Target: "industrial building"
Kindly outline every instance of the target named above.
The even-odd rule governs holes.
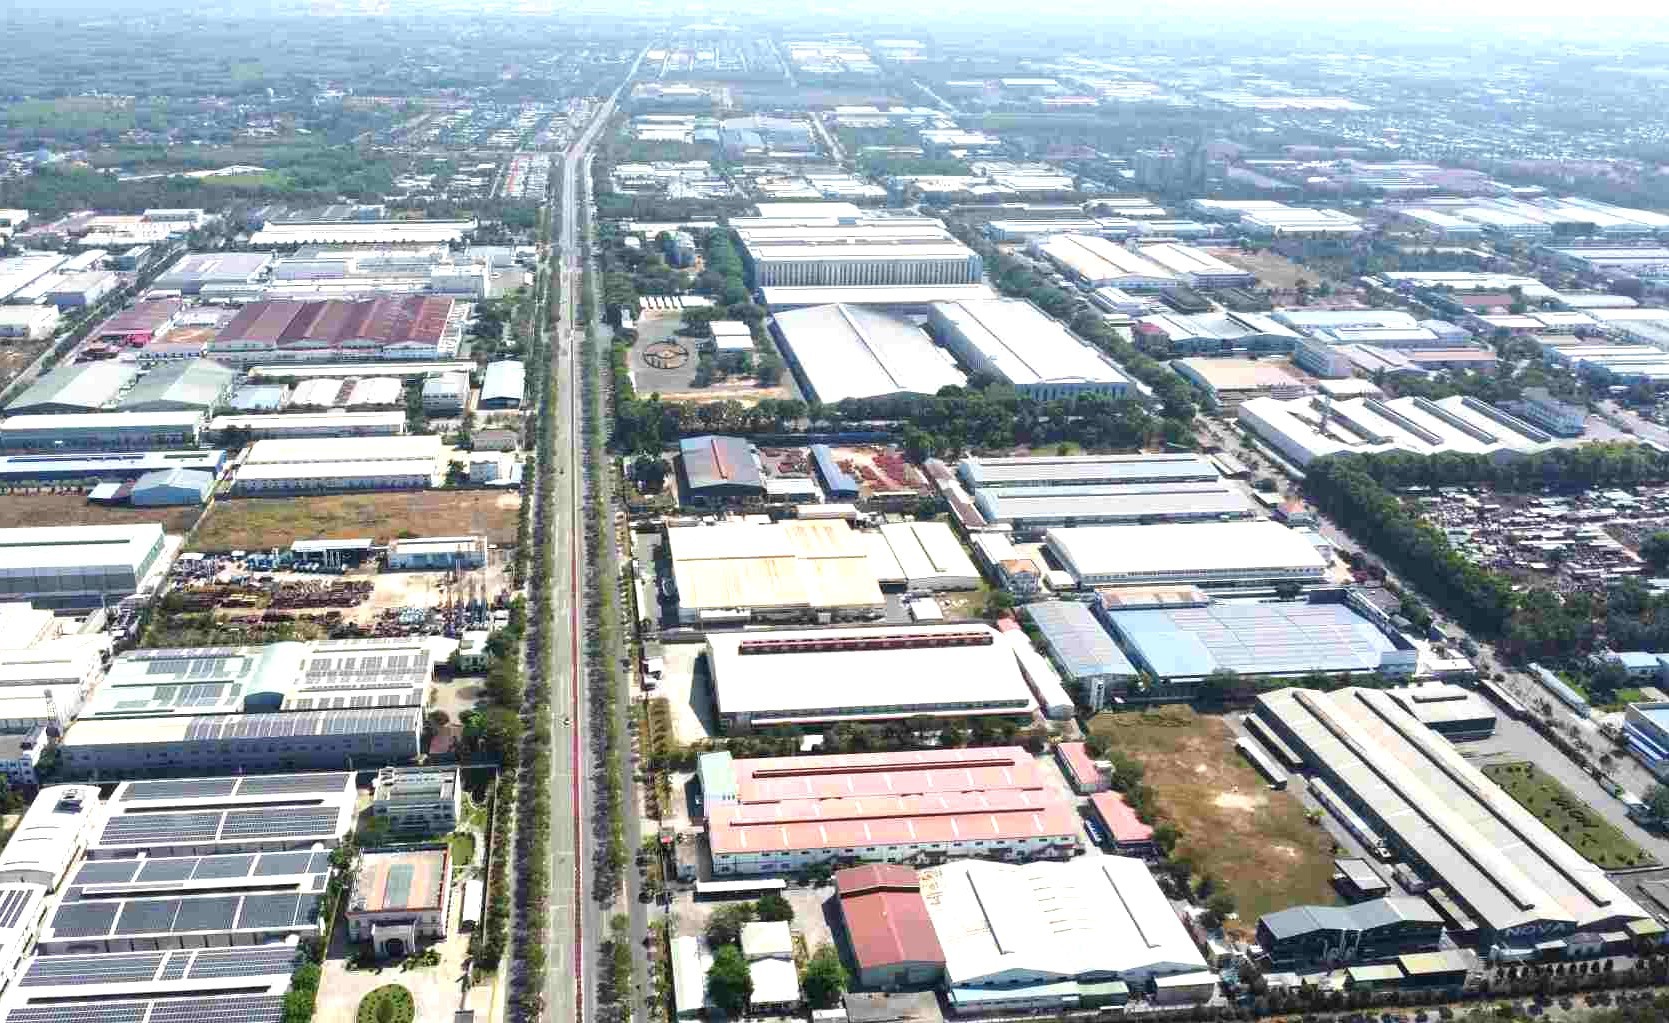
[[[1140,333],[1162,337],[1168,350],[1174,354],[1190,356],[1225,356],[1237,353],[1282,353],[1292,351],[1299,339],[1298,334],[1266,314],[1226,310],[1195,314],[1159,312],[1143,315],[1137,322],[1136,330]]]
[[[1463,394],[1433,401],[1419,396],[1390,399],[1367,397],[1338,400],[1308,397],[1286,402],[1275,398],[1257,398],[1241,404],[1236,415],[1243,426],[1293,464],[1303,467],[1315,458],[1338,453],[1372,453],[1394,451],[1428,454],[1451,452],[1509,457],[1545,449],[1553,439],[1547,432],[1512,413]]]
[[[1099,711],[1126,695],[1138,678],[1137,669],[1086,605],[1075,601],[1040,601],[1024,605],[1021,612],[1036,628],[1047,654],[1063,675],[1065,682],[1088,709]]]
[[[1189,453],[1157,454],[987,457],[970,456],[957,462],[957,477],[971,490],[986,488],[1058,487],[1137,484],[1169,484],[1220,481],[1220,473],[1207,457]]]
[[[252,771],[341,769],[351,765],[356,769],[413,761],[419,754],[423,712],[421,707],[378,709],[180,716],[157,720],[84,718],[73,724],[60,743],[62,770],[67,777],[83,778],[247,769]]]
[[[183,295],[199,295],[207,285],[251,285],[264,275],[271,262],[270,255],[258,253],[232,252],[188,253],[182,256],[170,267],[157,277],[152,286],[157,289],[178,291]]]
[[[394,408],[404,406],[405,393],[402,381],[397,378],[377,376],[361,378],[353,382],[345,400],[346,407],[353,409]],[[302,382],[298,389],[307,385],[326,378],[318,378]]]
[[[1022,628],[1011,618],[1004,617],[997,622],[1000,638],[1008,647],[1018,663],[1022,676],[1030,688],[1039,710],[1047,719],[1065,722],[1073,716],[1075,705],[1060,676],[1048,659],[1038,652]]]
[[[1471,338],[1469,332],[1448,324],[1440,324],[1445,330],[1438,330],[1439,321],[1420,321],[1405,311],[1383,308],[1349,309],[1300,309],[1277,309],[1270,317],[1328,346],[1358,344],[1397,350],[1408,350],[1448,347]]]
[[[1322,780],[1424,879],[1440,885],[1478,928],[1480,948],[1547,949],[1573,933],[1619,931],[1650,916],[1626,892],[1472,765],[1450,742],[1417,721],[1390,693],[1354,687],[1329,693],[1292,687],[1257,697],[1257,714],[1302,758],[1305,768]]]
[[[1669,703],[1658,701],[1628,703],[1625,709],[1623,736],[1630,749],[1655,776],[1662,777],[1669,774]]]
[[[798,1008],[801,998],[793,935],[787,920],[745,922],[740,929],[740,946],[749,974],[749,1013],[756,1016],[786,1016]]]
[[[1309,392],[1309,385],[1279,361],[1230,358],[1189,357],[1172,360],[1169,366],[1205,393],[1213,408],[1235,408],[1253,398],[1294,399]]]
[[[934,345],[922,329],[903,317],[865,307],[840,304],[805,308],[775,313],[771,327],[786,358],[810,398],[830,405],[848,398],[867,398],[900,395],[934,395],[944,386],[964,386],[967,380],[948,353]]]
[[[251,248],[285,249],[305,245],[392,246],[431,245],[455,245],[480,225],[474,220],[383,220],[374,222],[354,221],[339,221],[308,223],[267,223],[251,236],[248,243]]]
[[[369,942],[377,959],[403,960],[419,951],[423,939],[442,939],[449,933],[452,865],[449,846],[442,844],[430,846],[405,846],[395,849],[371,849],[361,853],[344,914],[348,929],[348,941]]]
[[[226,460],[226,452],[219,450],[191,450],[118,453],[90,453],[19,455],[0,455],[0,485],[17,485],[35,483],[86,481],[128,481],[153,472],[179,468],[218,475]]]
[[[372,411],[368,412],[341,412],[325,414],[269,414],[217,416],[210,421],[208,428],[211,434],[224,437],[229,433],[251,440],[272,439],[379,437],[394,437],[406,434],[407,417],[404,411]],[[4,424],[0,422],[0,437],[4,436]]]
[[[773,314],[802,308],[840,304],[850,307],[872,308],[900,315],[924,316],[935,303],[990,300],[999,297],[989,284],[980,281],[976,283],[927,285],[880,285],[825,287],[819,286],[772,286],[759,288],[765,304]]]
[[[140,373],[133,364],[106,360],[82,363],[63,364],[39,376],[5,407],[7,415],[51,414],[59,413],[89,413],[113,406],[119,395],[132,385]]]
[[[1092,817],[1103,829],[1107,836],[1107,841],[1118,855],[1147,859],[1156,857],[1161,853],[1154,839],[1154,828],[1140,819],[1121,794],[1111,791],[1099,791],[1090,795],[1089,804]]]
[[[390,767],[379,769],[374,783],[371,809],[374,816],[387,821],[391,832],[403,835],[447,835],[456,830],[462,817],[462,786],[458,768],[454,766]]]
[[[872,990],[893,990],[930,987],[942,981],[946,959],[928,912],[916,870],[900,864],[880,863],[847,868],[836,872],[833,878],[842,922],[855,966],[857,986]]]
[[[0,305],[0,338],[16,340],[40,340],[51,337],[56,330],[61,318],[60,312],[55,306]]]
[[[1250,519],[1257,515],[1254,506],[1242,490],[1225,481],[1212,483],[1143,484],[1090,486],[983,488],[975,493],[975,505],[987,523],[1009,525],[1017,537],[1040,537],[1048,528],[1092,525]]]
[[[1022,860],[1070,858],[1080,852],[1081,825],[1070,801],[1039,769],[1031,754],[1018,747],[739,759],[731,764],[736,802],[706,806],[708,837],[715,875],[797,874],[812,866],[831,863],[944,861],[961,855],[1004,856]]]
[[[206,359],[191,359],[165,364],[146,372],[122,398],[117,406],[121,411],[144,412],[179,411],[211,412],[224,403],[237,377],[236,372],[225,365]]]
[[[1103,354],[1030,303],[1020,299],[1004,298],[988,301],[935,304],[928,316],[928,329],[939,342],[950,348],[970,371],[986,373],[1013,386],[1022,395],[1043,400],[1067,398],[1085,394],[1099,394],[1118,399],[1137,394],[1139,387]]]
[[[879,530],[901,570],[907,588],[913,591],[970,590],[979,586],[979,573],[947,523],[932,521],[911,521],[883,524]]]
[[[1215,602],[1200,606],[1107,611],[1104,616],[1111,630],[1138,668],[1167,683],[1198,681],[1218,671],[1231,671],[1244,678],[1301,677],[1312,673],[1410,675],[1417,668],[1418,652],[1406,641],[1387,633],[1342,601],[1321,600],[1268,603]]]
[[[450,415],[461,414],[467,404],[471,387],[470,376],[466,373],[446,373],[432,376],[424,381],[421,388],[421,400],[424,411],[431,414]]]
[[[945,983],[950,1004],[959,1012],[1059,1010],[1083,1005],[1080,988],[1116,982],[1125,986],[1118,1001],[1160,977],[1200,973],[1207,965],[1192,937],[1141,859],[1115,856],[1090,856],[1067,863],[1013,864],[980,859],[957,860],[919,872],[930,920],[945,952]]]
[[[1408,713],[1427,727],[1456,742],[1487,738],[1494,733],[1497,723],[1497,715],[1492,704],[1474,691],[1451,683],[1430,681],[1401,686],[1389,691]]]
[[[1247,233],[1268,237],[1307,238],[1347,240],[1361,233],[1363,229],[1360,219],[1332,209],[1295,207],[1273,200],[1234,200],[1194,199],[1189,204],[1193,212],[1208,219],[1234,223]]]
[[[525,394],[525,366],[520,360],[501,360],[487,364],[476,407],[481,410],[512,410],[521,408]]]
[[[762,218],[732,218],[731,225],[741,243],[743,257],[757,286],[845,286],[975,284],[983,278],[983,261],[975,252],[954,238],[942,222],[928,217],[874,215],[847,222],[811,226]]]
[[[49,287],[45,295],[46,301],[62,310],[82,310],[92,308],[122,285],[120,279],[116,274],[105,271],[86,271],[63,275]]]
[[[1222,260],[1197,247],[1169,242],[1139,245],[1136,250],[1143,258],[1158,265],[1187,284],[1196,288],[1211,289],[1255,285],[1256,277],[1250,271]]]
[[[677,461],[678,487],[682,504],[695,507],[719,507],[762,500],[765,494],[764,478],[754,451],[747,441],[735,437],[705,435],[680,439]]]
[[[924,624],[827,630],[803,630],[757,633],[708,633],[706,647],[718,720],[725,731],[743,732],[775,725],[897,720],[918,716],[945,717],[997,716],[1022,719],[1032,712],[1036,703],[1009,645],[984,624]]]
[[[1139,252],[1102,237],[1089,235],[1061,234],[1036,239],[1028,245],[1029,251],[1055,265],[1075,280],[1091,288],[1111,287],[1134,293],[1155,291],[1181,283],[1176,273],[1147,258]]]
[[[236,473],[233,492],[240,495],[366,490],[424,489],[436,485],[443,452],[442,438],[437,435],[414,435],[397,437],[353,438],[270,439],[255,441]]]
[[[484,567],[487,559],[487,542],[485,537],[480,535],[447,537],[429,537],[398,539],[390,544],[386,558],[387,567],[391,570],[443,571],[470,570]]]
[[[134,507],[154,507],[200,505],[206,503],[215,483],[216,476],[209,472],[175,467],[149,472],[135,479],[130,487],[117,486],[115,497],[118,501],[124,497]],[[96,491],[92,498],[97,499]]]
[[[66,877],[70,867],[94,838],[102,820],[98,788],[90,785],[56,785],[39,790],[0,853],[0,884],[34,884],[54,892]]]
[[[730,523],[667,529],[667,545],[680,622],[687,624],[757,621],[865,620],[879,617],[885,605],[863,536],[839,520],[787,520],[772,524]]]
[[[127,860],[142,853],[157,856],[198,856],[235,853],[295,852],[309,850],[316,844],[328,849],[337,847],[355,825],[358,794],[350,771],[249,775],[122,781],[97,815],[96,831],[86,844],[88,860]]]
[[[116,603],[138,591],[163,560],[166,540],[160,525],[154,523],[110,526],[31,527],[0,529],[0,575],[7,598],[55,609],[88,609]]]
[[[0,450],[65,452],[70,451],[125,451],[197,446],[205,422],[202,412],[182,412],[114,412],[108,413],[11,415],[0,422]]]
[[[1248,522],[1177,523],[1051,528],[1045,535],[1045,548],[1080,587],[1189,583],[1213,587],[1239,587],[1290,582],[1313,585],[1325,579],[1327,560],[1301,535],[1276,522],[1261,520]]]
[[[1256,932],[1259,945],[1274,966],[1281,968],[1335,967],[1352,963],[1369,963],[1406,954],[1437,951],[1444,931],[1444,919],[1422,898],[1394,897],[1377,899],[1343,907],[1313,905],[1295,906],[1265,915],[1258,920]]]
[[[206,350],[211,357],[244,366],[258,362],[429,359],[455,356],[469,307],[446,297],[407,295],[360,300],[295,301],[291,300],[257,301],[244,306],[210,341]]]

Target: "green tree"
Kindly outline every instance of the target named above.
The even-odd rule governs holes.
[[[833,945],[824,944],[818,948],[809,961],[802,977],[802,986],[807,1000],[815,1008],[832,1008],[837,1004],[848,983],[848,976]]]
[[[1669,530],[1650,533],[1640,544],[1639,553],[1654,573],[1662,574],[1669,566]]]
[[[794,912],[792,907],[780,892],[771,891],[764,894],[755,904],[756,918],[761,921],[774,922],[786,922],[794,920]]]
[[[716,949],[724,945],[735,945],[739,943],[741,930],[744,925],[757,919],[754,903],[742,903],[734,905],[722,907],[713,913],[708,922],[705,933],[709,946]]]
[[[1649,787],[1642,797],[1648,809],[1654,817],[1660,820],[1669,820],[1669,786],[1659,783]]]
[[[707,992],[713,1003],[732,1016],[737,1016],[745,1011],[749,1003],[752,987],[748,968],[739,948],[730,943],[717,948],[707,975]]]

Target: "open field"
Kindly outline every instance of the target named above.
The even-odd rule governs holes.
[[[1145,765],[1145,782],[1156,791],[1160,813],[1183,834],[1177,853],[1193,858],[1197,876],[1208,874],[1220,880],[1237,900],[1238,930],[1250,931],[1261,914],[1299,904],[1335,904],[1338,900],[1331,886],[1333,843],[1326,830],[1308,821],[1304,806],[1294,793],[1270,790],[1261,775],[1234,749],[1235,734],[1223,718],[1199,715],[1186,706],[1169,706],[1147,712],[1097,715],[1089,724],[1090,733],[1107,736],[1113,746]]]
[[[8,339],[6,344],[0,348],[0,389],[10,386],[46,349],[50,343],[50,339],[36,340],[20,339]]]
[[[1527,761],[1481,765],[1482,772],[1569,844],[1572,848],[1597,866],[1608,870],[1653,865],[1656,860],[1555,779]]]
[[[114,525],[159,522],[167,534],[187,533],[202,512],[198,507],[141,508],[92,504],[84,494],[75,492],[14,493],[0,493],[0,528],[55,526]]]
[[[520,497],[513,491],[424,491],[269,498],[222,499],[216,502],[192,541],[191,549],[200,551],[259,550],[288,546],[296,539],[368,537],[383,543],[405,536],[440,536],[484,533],[492,543],[514,543]]]

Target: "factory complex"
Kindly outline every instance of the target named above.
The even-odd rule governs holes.
[[[1524,416],[1463,394],[1435,400],[1414,396],[1385,400],[1373,397],[1334,400],[1326,398],[1296,398],[1258,397],[1241,404],[1236,411],[1240,424],[1299,468],[1319,457],[1332,454],[1398,451],[1420,454],[1456,453],[1510,456],[1543,450],[1552,444],[1554,436]]]
[[[1141,393],[1141,387],[1095,347],[1071,333],[1065,326],[1022,299],[1001,298],[991,300],[936,303],[928,313],[927,330],[953,353],[970,372],[986,373],[1013,386],[1019,393],[1042,400],[1062,399],[1094,393],[1116,399]]]
[[[961,285],[979,284],[983,275],[983,260],[951,234],[942,221],[922,216],[858,212],[857,216],[828,216],[814,204],[780,204],[781,210],[766,210],[764,216],[731,218],[730,224],[741,244],[743,257],[759,287],[787,286],[806,287]]]
[[[1151,584],[1192,584],[1216,588],[1267,586],[1282,582],[1317,584],[1326,578],[1327,560],[1307,538],[1278,522],[1259,520],[1254,521],[1058,527],[1046,530],[1044,547],[1081,588]]]
[[[830,405],[847,398],[871,398],[898,395],[933,395],[946,386],[962,387],[967,380],[947,351],[934,345],[930,337],[908,319],[859,305],[840,304],[806,307],[774,314],[773,328],[787,360],[804,383],[809,396]]]

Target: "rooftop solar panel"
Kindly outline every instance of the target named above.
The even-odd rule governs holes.
[[[166,933],[171,930],[179,910],[180,899],[149,899],[121,902],[121,913],[114,932],[125,935]]]
[[[25,889],[10,889],[0,893],[0,928],[9,929],[17,923],[25,908],[32,892]]]
[[[187,842],[213,841],[218,834],[222,813],[218,811],[196,811],[135,814],[123,814],[112,817],[106,824],[100,836],[100,845],[118,845],[137,844],[154,845]]]
[[[269,776],[254,776],[242,778],[236,794],[242,796],[301,793],[331,793],[343,791],[347,783],[348,775],[344,773],[322,773],[316,774]]]
[[[283,1015],[282,1009],[283,999],[277,996],[245,996],[233,998],[220,997],[171,1000],[160,1000],[153,1003],[148,1023],[200,1023],[204,1019],[224,1020],[228,1023],[280,1023]],[[115,1023],[99,1019],[96,1023]]]
[[[261,810],[229,811],[220,833],[221,840],[255,839],[288,836],[306,836],[334,834],[338,819],[338,811],[334,809],[287,809],[281,814]]]
[[[206,949],[199,951],[190,965],[188,977],[194,980],[200,979],[283,974],[291,973],[299,957],[299,949],[286,944],[224,949]]]
[[[237,778],[217,778],[213,779],[192,779],[134,782],[128,785],[123,797],[127,801],[211,797],[219,797],[231,795],[237,783]]]
[[[131,881],[142,866],[146,865],[144,861],[133,859],[127,860],[85,861],[79,868],[72,881],[73,886],[100,884],[125,883]]]
[[[318,894],[307,894],[299,897],[296,915],[293,922],[294,926],[301,926],[319,921],[323,900],[323,896]],[[325,877],[321,874],[318,879],[322,883]]]
[[[160,980],[178,980],[183,979],[191,962],[192,953],[188,950],[180,950],[170,954],[170,957],[159,975]]]
[[[190,878],[197,864],[197,857],[183,857],[181,858],[161,858],[149,860],[142,866],[136,880],[144,882],[178,882]]]
[[[224,879],[245,877],[249,875],[256,856],[247,854],[204,857],[197,862],[195,871],[190,875],[194,879]]]
[[[212,897],[180,900],[179,912],[173,923],[173,932],[178,933],[197,931],[222,931],[232,929],[240,900],[239,896],[218,896]]]
[[[141,1000],[132,1002],[65,1003],[17,1008],[7,1012],[6,1023],[143,1023],[150,1001]]]
[[[237,924],[238,929],[289,928],[295,920],[299,895],[280,895],[251,895],[244,897]]]
[[[20,985],[26,987],[77,984],[130,983],[147,981],[153,978],[167,953],[159,952],[39,956],[32,959]]]
[[[284,853],[270,853],[261,855],[255,865],[253,873],[257,876],[276,876],[308,873],[313,854],[306,852],[288,852]]]
[[[55,938],[72,938],[108,935],[121,903],[105,902],[73,902],[61,904],[53,916],[50,925]]]

